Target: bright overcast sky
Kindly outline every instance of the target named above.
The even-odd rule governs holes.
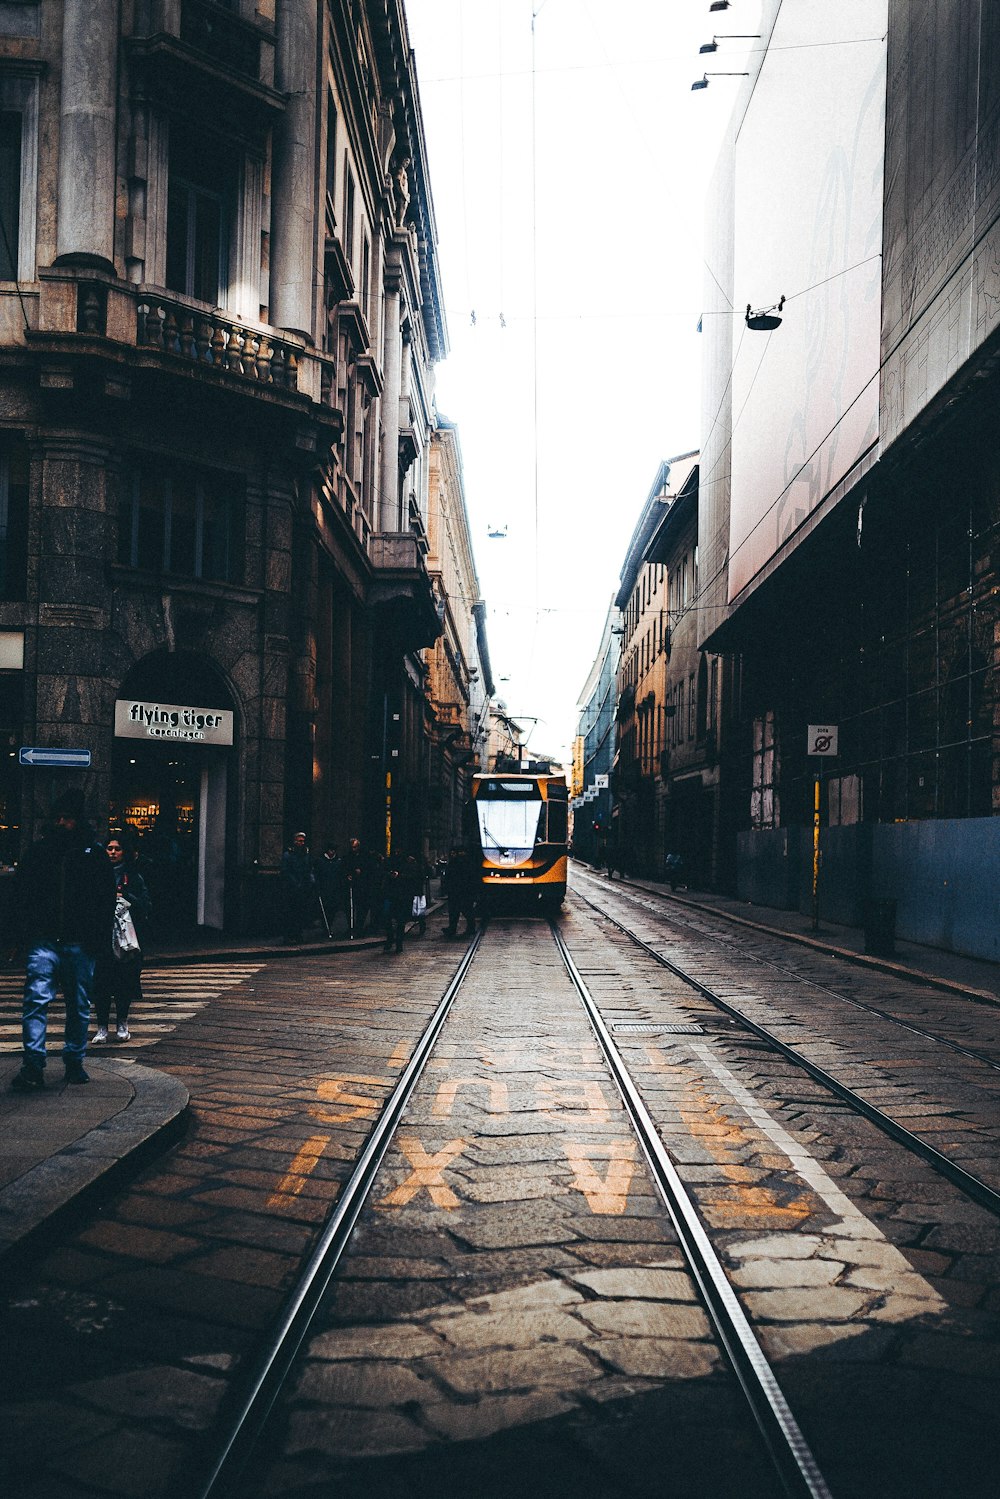
[[[662,460],[698,448],[700,427],[699,317],[702,303],[704,193],[738,81],[719,78],[694,94],[689,85],[706,70],[741,69],[751,41],[734,41],[703,58],[697,48],[717,35],[756,30],[757,0],[735,0],[728,11],[710,15],[704,0],[478,0],[405,0],[420,84],[451,353],[437,372],[437,405],[459,427],[469,514],[498,694],[515,717],[538,718],[530,748],[569,759],[578,704],[630,536]]]

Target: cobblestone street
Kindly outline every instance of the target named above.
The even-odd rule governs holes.
[[[486,932],[244,1481],[243,1491],[262,1496],[342,1494],[771,1495],[779,1490],[608,1067],[544,920],[499,920]],[[991,1416],[997,1394],[1000,1245],[996,1216],[710,1004],[704,995],[645,955],[598,908],[713,984],[874,1092],[884,1106],[984,1171],[996,1159],[995,1072],[970,1054],[995,1055],[996,1009],[814,956],[791,959],[777,938],[749,938],[702,912],[696,944],[677,903],[582,878],[559,926],[835,1496],[984,1496],[992,1492]],[[8,1484],[19,1499],[196,1495],[227,1419],[374,1124],[464,952],[432,925],[397,956],[372,949],[156,971],[115,1067],[133,1056],[184,1084],[192,1099],[186,1136],[11,1267],[5,1300],[4,1423],[18,1438],[7,1447]],[[918,1006],[924,1028],[962,1037],[960,1055],[855,1007],[878,1000],[895,1011]]]

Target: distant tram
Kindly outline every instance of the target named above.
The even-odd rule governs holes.
[[[504,773],[474,775],[470,806],[470,842],[474,850],[478,842],[481,860],[482,892],[487,905],[494,909],[540,909],[553,914],[565,899],[567,875],[568,795],[564,774]]]

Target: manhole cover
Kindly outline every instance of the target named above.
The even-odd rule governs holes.
[[[703,1028],[698,1023],[674,1024],[632,1023],[619,1023],[612,1026],[613,1031],[618,1034],[704,1034]]]

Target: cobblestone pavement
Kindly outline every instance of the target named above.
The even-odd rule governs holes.
[[[544,923],[494,922],[476,958],[276,1419],[252,1465],[257,1495],[663,1495],[770,1497],[773,1488],[607,1074]],[[3,1395],[9,1491],[20,1499],[182,1496],[205,1462],[226,1397],[266,1334],[381,1105],[457,963],[456,945],[428,939],[388,958],[375,951],[275,961],[213,988],[142,1056],[185,1082],[195,1103],[190,1136],[44,1255],[7,1291]],[[712,1234],[838,1499],[975,1499],[995,1492],[991,1453],[997,1392],[1000,1243],[996,1220],[728,1021],[575,901],[562,928]],[[841,1030],[831,1009],[825,1042],[856,1063],[887,1054],[856,1018]]]
[[[681,968],[921,1137],[962,1167],[1000,1191],[1000,1009],[879,972],[846,965],[826,955],[797,948],[766,934],[737,931],[722,919],[673,905],[644,891],[622,888],[576,873],[579,890]],[[937,1037],[982,1055],[970,1056],[942,1045]]]

